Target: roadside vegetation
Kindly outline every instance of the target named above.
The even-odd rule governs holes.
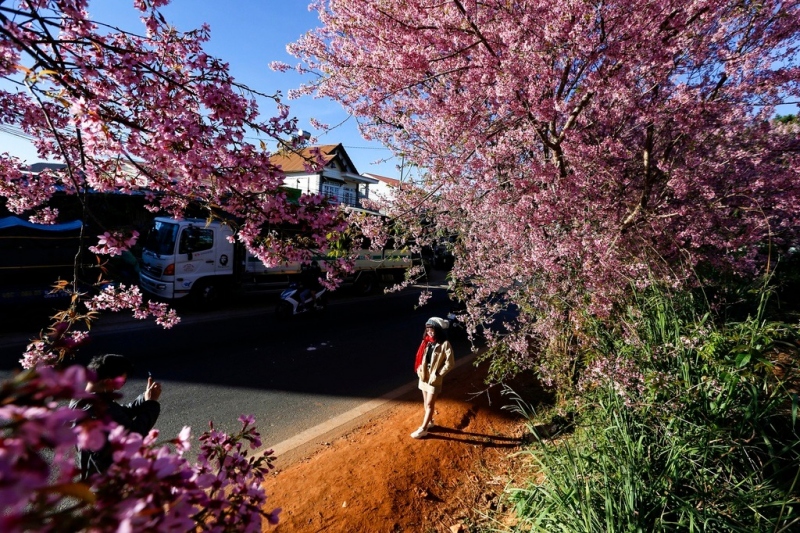
[[[800,526],[800,439],[797,422],[799,377],[797,371],[799,330],[796,318],[784,322],[770,303],[768,287],[755,291],[756,305],[744,319],[716,323],[703,297],[653,288],[633,296],[617,328],[598,324],[594,337],[595,349],[585,354],[587,365],[574,397],[540,414],[516,396],[516,408],[533,422],[557,415],[572,422],[554,439],[537,439],[524,453],[530,457],[531,475],[527,483],[507,489],[519,522],[513,531],[595,532],[600,531],[756,531],[789,532]]]

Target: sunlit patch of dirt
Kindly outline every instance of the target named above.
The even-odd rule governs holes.
[[[530,468],[523,457],[515,456],[526,439],[525,420],[501,407],[511,401],[496,387],[489,389],[483,384],[485,368],[464,365],[447,375],[442,397],[437,401],[435,419],[437,425],[425,439],[415,440],[409,436],[422,422],[421,394],[412,396],[360,427],[332,441],[322,450],[272,474],[265,484],[268,495],[268,509],[283,508],[279,526],[267,526],[266,530],[276,532],[469,532],[490,520],[486,515],[503,516],[502,521],[513,521],[513,514],[506,511],[502,495],[509,483],[522,483]],[[546,395],[530,384],[517,384],[527,402],[546,401]]]

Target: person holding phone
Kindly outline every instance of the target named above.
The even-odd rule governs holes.
[[[149,375],[145,391],[132,402],[123,405],[114,400],[118,395],[117,391],[123,387],[133,369],[133,363],[123,355],[107,354],[94,357],[86,367],[95,374],[86,385],[86,391],[92,393],[92,397],[71,401],[70,407],[88,412],[90,418],[115,423],[144,436],[154,427],[160,413],[159,399],[162,391],[161,384],[157,382]],[[78,448],[78,455],[81,481],[94,474],[105,472],[113,462],[113,452],[110,443],[106,442],[102,448],[96,451]]]

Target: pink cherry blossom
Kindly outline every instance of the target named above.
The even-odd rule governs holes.
[[[168,24],[157,8],[169,3],[164,0],[134,0],[143,24],[141,32],[125,31],[91,20],[88,0],[22,0],[0,5],[0,73],[11,81],[0,90],[0,122],[17,127],[32,138],[40,158],[65,164],[62,171],[47,170],[36,174],[25,172],[23,162],[6,153],[0,154],[0,193],[11,212],[28,215],[31,220],[50,223],[58,221],[58,212],[47,204],[56,192],[79,196],[89,219],[94,223],[92,193],[142,194],[151,212],[166,212],[180,219],[189,205],[207,207],[210,215],[239,222],[236,238],[267,264],[305,259],[328,248],[330,235],[346,227],[339,209],[317,195],[303,195],[298,203],[289,200],[283,188],[284,173],[272,163],[266,142],[259,147],[245,141],[255,134],[288,150],[297,148],[291,139],[297,127],[279,93],[268,95],[240,84],[231,76],[226,63],[208,54],[203,48],[211,33],[209,25],[183,32]],[[77,265],[69,284],[58,287],[72,296],[69,315],[91,323],[98,310],[131,310],[137,318],[155,317],[157,323],[169,328],[178,322],[177,316],[160,303],[146,302],[132,289],[102,289],[107,280],[102,280],[90,289],[72,283],[79,277]],[[117,257],[136,243],[136,231],[102,228],[96,243],[86,242],[87,249],[101,256]],[[288,223],[304,230],[304,239],[287,238],[261,229]],[[37,355],[38,345],[26,356],[32,366],[41,357],[64,357],[66,353],[52,349],[49,355]],[[275,104],[270,117],[264,117],[256,98]],[[105,257],[99,257],[96,268],[105,269]],[[318,160],[308,161],[315,169]]]
[[[200,437],[199,460],[193,464],[182,455],[189,448],[190,431],[187,427],[171,442],[180,445],[176,452],[158,441],[158,432],[154,430],[145,438],[122,427],[88,419],[85,412],[68,408],[62,401],[79,398],[91,402],[92,395],[84,391],[87,377],[84,367],[74,366],[62,371],[42,366],[17,376],[0,389],[0,501],[4,511],[0,515],[0,529],[5,532],[78,530],[231,531],[260,532],[264,519],[271,524],[277,524],[279,509],[265,510],[266,496],[260,483],[272,466],[272,452],[250,457],[243,444],[261,443],[252,416],[241,417],[241,431],[232,435],[212,430]],[[76,471],[75,445],[96,449],[106,443],[106,435],[113,449],[114,463],[106,473],[93,475],[86,483],[75,481]]]
[[[571,363],[593,320],[613,322],[631,290],[655,283],[684,288],[712,283],[711,272],[755,277],[772,265],[766,253],[778,253],[797,243],[800,229],[800,167],[797,124],[782,125],[770,120],[782,105],[800,102],[800,2],[772,0],[751,5],[723,0],[568,1],[443,1],[363,2],[356,0],[319,0],[313,3],[322,24],[288,47],[301,61],[298,71],[312,74],[313,81],[290,94],[333,98],[358,119],[363,136],[383,142],[420,171],[414,182],[396,190],[390,209],[397,230],[411,237],[416,246],[430,246],[447,237],[456,259],[451,273],[452,287],[466,300],[468,329],[474,331],[505,308],[520,314],[503,335],[489,332],[488,339],[518,368],[536,370],[550,384],[570,387]]]

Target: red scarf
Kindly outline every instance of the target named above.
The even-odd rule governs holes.
[[[433,337],[426,335],[423,339],[421,343],[417,352],[414,367],[415,373],[419,367],[422,363],[428,344],[429,344],[435,341]]]

